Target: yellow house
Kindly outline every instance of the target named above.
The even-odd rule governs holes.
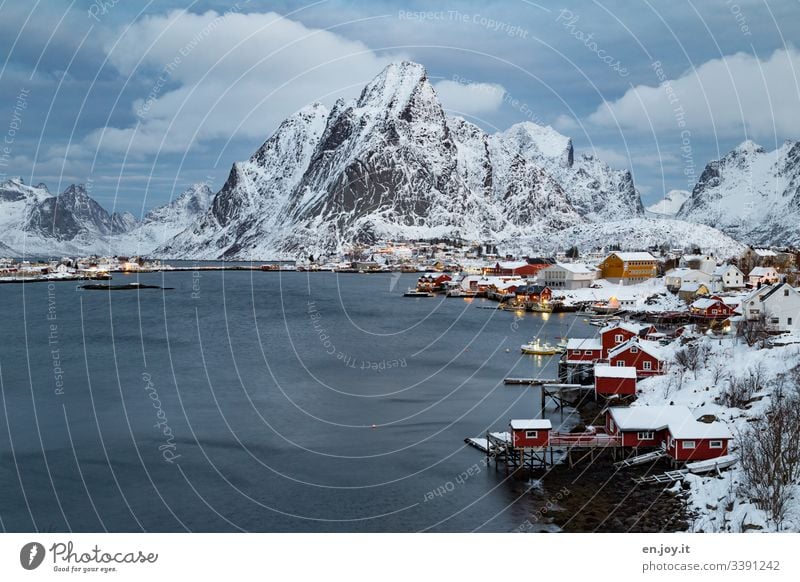
[[[641,282],[656,276],[658,269],[658,260],[647,252],[612,252],[599,265],[603,278],[614,283],[627,284],[633,284]]]

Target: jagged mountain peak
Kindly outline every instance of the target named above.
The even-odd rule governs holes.
[[[373,107],[382,108],[391,111],[396,111],[403,108],[417,91],[434,91],[428,80],[427,73],[424,66],[410,61],[402,61],[387,65],[377,76],[364,87],[356,103],[358,108]]]
[[[750,139],[746,139],[733,149],[731,153],[744,154],[758,154],[765,153],[765,149],[760,145]]]

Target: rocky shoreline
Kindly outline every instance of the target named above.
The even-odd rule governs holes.
[[[534,532],[553,531],[576,533],[598,532],[611,533],[633,532],[637,533],[684,532],[690,529],[691,517],[687,502],[688,492],[681,488],[677,493],[671,485],[641,485],[634,483],[632,478],[638,475],[662,473],[672,468],[668,460],[663,459],[644,465],[618,470],[613,465],[614,461],[610,454],[604,453],[592,460],[579,461],[572,469],[562,462],[544,471],[518,475],[524,480],[537,479],[542,486],[532,489],[530,496],[531,511],[530,518],[517,530]],[[597,424],[601,414],[601,408],[593,401],[586,401],[577,408],[582,422],[572,430],[581,431],[588,424]]]

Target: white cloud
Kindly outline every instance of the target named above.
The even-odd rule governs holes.
[[[434,87],[441,101],[444,108],[456,114],[474,115],[495,112],[502,104],[506,91],[502,85],[490,83],[462,83],[451,80],[443,80],[435,83]]]
[[[119,152],[130,150],[133,155],[185,151],[194,142],[235,137],[265,139],[285,117],[315,100],[330,104],[338,97],[352,97],[393,58],[375,55],[367,46],[325,30],[311,28],[273,13],[218,13],[213,11],[197,14],[176,10],[164,15],[147,16],[134,23],[115,47],[117,35],[109,36],[105,44],[111,62],[121,73],[132,76],[131,84],[142,90],[133,107],[139,125],[98,129],[87,140],[87,145]]]
[[[561,132],[565,132],[569,133],[578,131],[581,127],[577,120],[574,117],[562,114],[555,119],[553,123],[553,127]]]
[[[640,85],[628,90],[620,99],[604,103],[588,118],[594,124],[650,131],[650,124],[657,130],[684,129],[678,124],[684,119],[687,131],[700,131],[728,136],[749,134],[755,137],[800,136],[800,54],[795,48],[776,50],[768,59],[761,60],[749,54],[740,53],[708,61],[675,79],[659,78],[660,86]],[[653,65],[653,74],[657,78],[659,73]],[[681,117],[681,106],[686,118]]]

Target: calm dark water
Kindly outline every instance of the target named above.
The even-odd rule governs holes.
[[[518,345],[536,335],[552,341],[561,335],[588,336],[595,332],[576,316],[527,314],[518,320],[512,313],[477,308],[482,300],[402,298],[400,293],[414,281],[414,275],[339,275],[327,273],[185,272],[141,275],[139,281],[174,287],[171,291],[152,290],[107,292],[78,290],[75,283],[0,285],[0,376],[2,383],[0,426],[0,524],[5,531],[474,531],[509,531],[523,523],[534,508],[525,491],[531,484],[507,479],[502,471],[483,467],[481,453],[463,444],[463,438],[505,427],[509,418],[535,416],[539,394],[531,388],[503,386],[504,376],[555,375],[555,361],[519,356]],[[431,496],[429,492],[447,486],[444,495]],[[136,277],[115,276],[116,284]]]

